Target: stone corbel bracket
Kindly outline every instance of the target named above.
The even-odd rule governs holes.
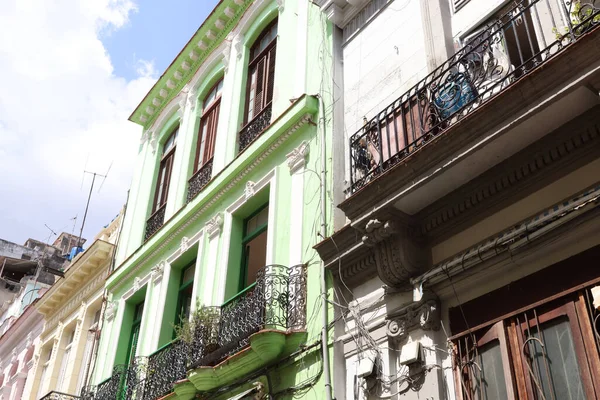
[[[409,332],[417,329],[438,331],[440,327],[440,308],[439,301],[435,298],[431,296],[426,296],[420,301],[412,304],[388,314],[386,327],[387,335],[391,338],[398,341],[402,341],[408,336]]]
[[[400,288],[409,287],[409,279],[423,271],[426,265],[425,261],[426,259],[423,249],[417,244],[410,234],[409,228],[401,223],[393,220],[380,221],[379,219],[372,219],[366,224],[362,240],[364,244],[372,249],[375,256],[378,274],[381,280],[387,285],[391,287]]]

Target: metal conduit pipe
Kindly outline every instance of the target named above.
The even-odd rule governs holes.
[[[514,250],[537,239],[567,222],[590,210],[599,206],[600,195],[597,190],[584,196],[565,207],[548,214],[527,224],[523,224],[513,231],[499,237],[494,241],[487,242],[474,249],[467,250],[460,255],[433,268],[419,277],[412,278],[410,282],[416,288],[421,288],[426,281],[436,280],[442,276],[448,276],[454,268],[459,267],[461,271],[474,266],[504,252]]]
[[[328,311],[326,273],[325,263],[322,260],[320,264],[321,272],[320,287],[322,315],[322,321],[321,342],[322,348],[323,370],[325,382],[325,392],[326,400],[332,400],[333,396],[333,390],[331,382],[328,335]],[[323,239],[327,237],[326,202],[326,181],[327,177],[326,170],[327,166],[326,159],[326,131],[325,108],[323,99],[321,95],[316,94],[320,101],[323,127],[321,137],[321,169],[320,178],[321,182],[320,187],[321,193],[321,225],[320,234]]]

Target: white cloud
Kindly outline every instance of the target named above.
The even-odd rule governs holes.
[[[95,189],[84,235],[89,239],[118,212],[125,200],[137,153],[141,128],[126,119],[155,81],[156,73],[151,62],[140,60],[137,70],[139,76],[131,81],[115,76],[110,58],[99,37],[101,33],[118,29],[127,23],[129,15],[137,9],[131,0],[3,0],[0,5],[0,238],[24,243],[27,236],[45,240],[45,223],[55,229],[73,229],[68,220],[78,213],[81,222],[90,181],[89,175],[81,188],[83,169],[87,162],[87,169],[104,173],[112,161],[112,169],[100,193]]]

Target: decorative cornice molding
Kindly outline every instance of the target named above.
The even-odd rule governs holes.
[[[291,127],[286,131],[278,136],[274,142],[236,175],[222,188],[201,207],[182,223],[178,228],[157,246],[154,250],[137,262],[137,266],[133,268],[128,272],[117,282],[110,286],[111,290],[116,290],[125,284],[143,268],[147,268],[148,262],[156,257],[160,254],[190,226],[193,224],[227,193],[235,187],[252,171],[266,159],[285,142],[289,139],[289,137],[303,126],[313,121],[311,113],[306,113]]]
[[[173,62],[163,74],[130,116],[131,121],[146,126],[154,122],[164,110],[164,104],[177,96],[172,94],[174,90],[178,90],[192,78],[198,69],[221,43],[230,32],[234,31],[249,14],[253,14],[253,10],[260,10],[266,4],[264,0],[226,0],[219,3],[211,14],[203,23]],[[159,106],[151,106],[154,100],[160,97],[161,101]]]
[[[534,185],[540,181],[540,175],[545,175],[554,180],[558,177],[554,173],[566,173],[575,167],[578,162],[586,162],[586,155],[595,157],[595,153],[600,145],[600,122],[592,123],[576,118],[577,125],[569,124],[561,127],[556,131],[525,149],[477,178],[468,184],[458,193],[446,197],[419,213],[418,218],[423,221],[420,228],[420,234],[434,236],[449,225],[468,216],[470,221],[476,208],[487,212],[490,203],[513,197],[517,188],[529,184]],[[565,163],[569,164],[570,168],[564,168]]]
[[[290,174],[292,174],[301,168],[305,166],[306,162],[306,157],[309,155],[310,147],[307,141],[302,141],[301,144],[286,155],[287,159],[287,163],[290,170]]]
[[[75,309],[81,306],[85,299],[89,299],[92,295],[94,293],[102,288],[109,272],[108,268],[109,264],[108,262],[102,269],[99,269],[97,274],[89,279],[88,283],[86,284],[70,298],[67,303],[61,303],[60,307],[56,307],[57,312],[46,319],[46,325],[44,329],[45,332],[50,332],[58,325],[59,321],[63,320],[68,316],[74,313]]]
[[[413,303],[401,309],[388,314],[387,319],[386,331],[388,336],[398,341],[404,340],[408,335],[410,331],[417,329],[437,331],[440,327],[440,312],[439,301],[431,296],[427,296],[417,303]]]
[[[222,228],[223,222],[223,218],[221,213],[218,213],[206,223],[206,231],[209,239],[211,239],[216,236],[220,234]]]

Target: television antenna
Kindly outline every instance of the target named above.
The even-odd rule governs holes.
[[[90,202],[95,182],[97,176],[103,178],[102,182],[98,190],[98,194],[99,193],[109,173],[112,166],[112,161],[105,174],[100,174],[96,172],[84,170],[84,175],[88,174],[92,175],[92,181],[89,192],[88,196],[85,210],[79,235],[76,245],[76,247],[81,247],[81,240],[83,231],[85,224]]]

